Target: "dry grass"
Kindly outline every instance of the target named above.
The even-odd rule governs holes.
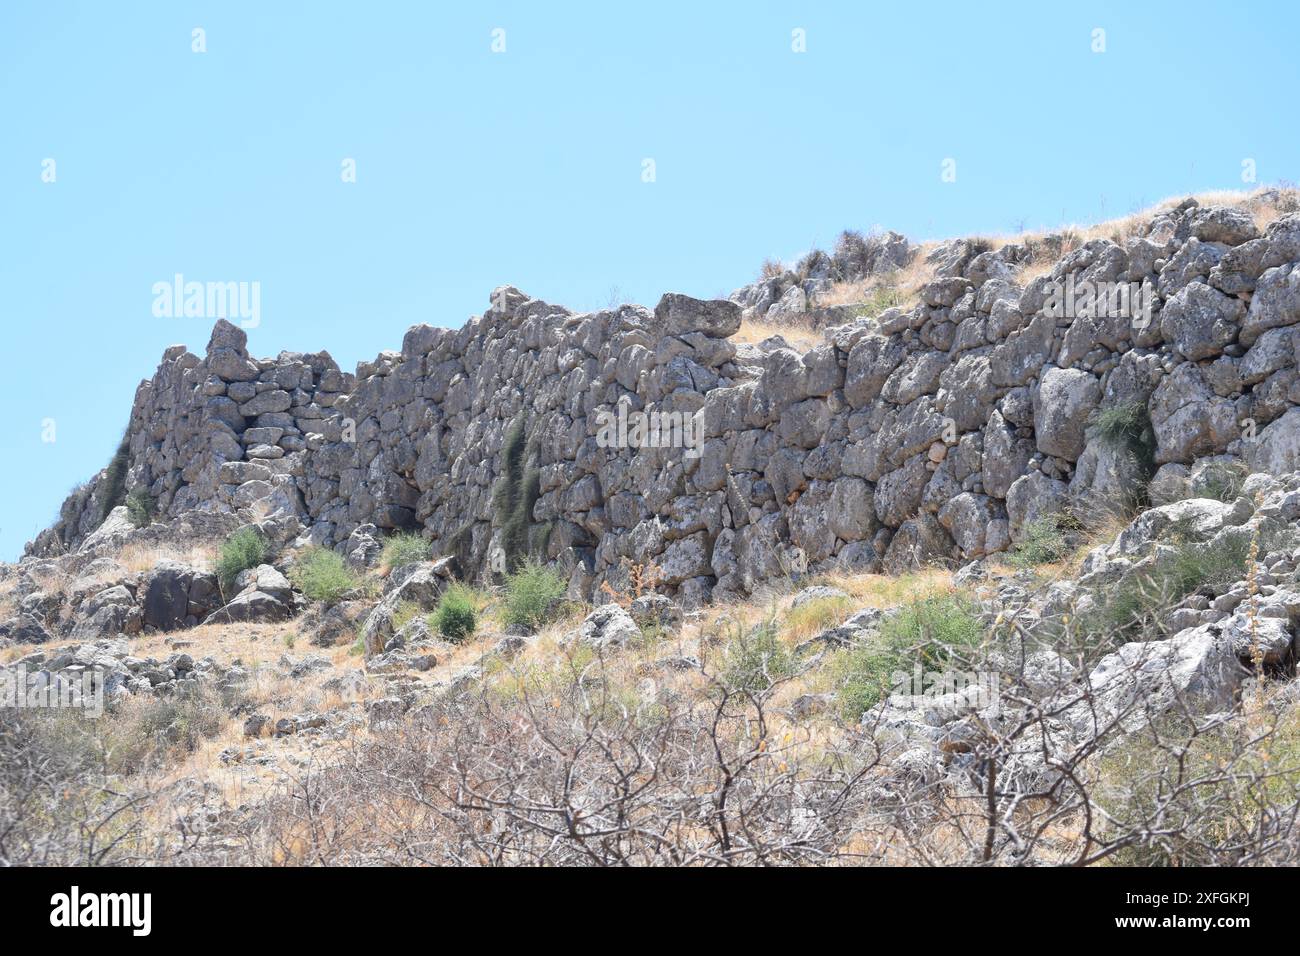
[[[328,655],[332,651],[347,650],[343,648],[317,648],[300,645],[294,621],[281,624],[205,624],[186,630],[136,635],[130,639],[133,656],[162,658],[181,650],[197,659],[209,656],[222,663],[273,661],[286,652],[301,654],[308,650]],[[287,637],[293,637],[293,651],[287,641]]]
[[[835,283],[828,292],[818,297],[817,306],[854,305],[873,301],[885,291],[892,291],[897,306],[906,310],[917,304],[920,287],[932,279],[932,268],[925,262],[926,256],[939,244],[934,241],[926,241],[919,244],[910,263],[902,269],[882,275],[871,276],[851,282]]]
[[[1110,239],[1121,243],[1136,234],[1157,214],[1170,210],[1189,198],[1186,193],[1166,198],[1129,214],[1089,224],[1074,222],[1061,224],[1052,228],[1042,228],[986,237],[995,249],[1006,244],[1040,241],[1051,235],[1061,235],[1077,237],[1072,247],[1100,238]],[[1277,206],[1260,198],[1260,190],[1218,190],[1196,193],[1191,195],[1201,206],[1222,205],[1245,208],[1254,216],[1257,226],[1261,230],[1284,213]]]
[[[724,663],[728,640],[776,614],[780,617],[781,641],[790,648],[811,635],[815,618],[826,627],[838,624],[860,606],[852,598],[822,603],[807,614],[787,613],[788,599],[779,606],[760,600],[707,609],[672,636],[649,636],[644,641],[604,652],[563,640],[581,617],[547,626],[514,660],[489,662],[484,675],[494,697],[518,702],[526,696],[544,702],[553,688],[558,688],[583,674],[595,679],[592,694],[602,694],[630,711],[654,707],[664,697],[688,703],[691,710],[704,714],[712,705],[711,690]],[[784,747],[791,760],[811,759],[844,743],[845,729],[832,721],[795,721],[788,713],[789,705],[802,694],[821,689],[823,669],[801,670],[774,691],[768,716],[768,736]],[[689,656],[700,661],[703,669],[676,669],[659,666],[664,659]],[[489,649],[483,641],[475,648],[465,648],[467,663]],[[861,590],[875,590],[869,584]]]
[[[16,596],[13,592],[13,587],[9,586],[0,591],[0,619],[7,619],[13,616],[18,610],[18,600]]]
[[[1113,512],[1109,512],[1093,518],[1087,528],[1081,532],[1083,541],[1063,560],[1035,565],[1033,569],[1036,578],[1045,584],[1066,580],[1076,580],[1080,575],[1081,567],[1090,552],[1095,548],[1109,546],[1128,525],[1134,516]],[[1013,574],[1019,569],[1007,562],[1010,553],[1004,552],[990,558],[990,565],[1002,573]]]
[[[823,343],[821,331],[805,323],[769,322],[764,319],[750,320],[743,320],[740,328],[732,337],[733,343],[756,345],[773,336],[780,336],[800,351],[806,351]]]
[[[363,713],[365,703],[371,696],[383,696],[383,686],[374,680],[366,681],[360,699],[352,700],[321,687],[326,681],[360,667],[346,645],[323,648],[311,645],[296,634],[294,622],[282,624],[210,624],[168,634],[141,635],[131,640],[132,656],[162,659],[180,650],[197,659],[210,657],[224,665],[238,661],[250,671],[249,681],[242,691],[243,709],[229,716],[219,733],[207,739],[180,760],[158,772],[147,781],[158,789],[191,779],[219,792],[225,805],[232,807],[263,797],[283,783],[293,767],[303,762],[325,765],[331,762],[344,742],[312,737],[250,740],[244,736],[243,725],[248,713],[265,714],[271,721],[302,714]],[[275,665],[285,653],[295,661],[312,655],[327,658],[333,667],[295,680]],[[250,747],[275,758],[274,764],[264,765],[251,761],[224,764],[220,754],[229,748],[242,749]]]
[[[172,561],[202,570],[211,570],[214,566],[217,554],[217,546],[212,544],[183,547],[168,545],[149,545],[138,543],[127,543],[115,557],[116,562],[133,574],[151,570],[163,561]]]
[[[841,589],[852,595],[858,608],[867,607],[887,608],[952,590],[952,573],[939,568],[930,568],[897,576],[878,574],[863,575],[835,572],[822,576],[819,581]]]
[[[1059,256],[1039,256],[1021,268],[1018,278],[1024,283],[1048,273],[1060,258],[1089,241],[1107,239],[1122,244],[1142,231],[1155,215],[1172,209],[1189,197],[1177,194],[1127,215],[1091,224],[1069,223],[1050,229],[1040,229],[994,237],[990,240],[996,248],[1009,243],[1038,243],[1050,235],[1065,236],[1066,242]],[[1262,199],[1259,190],[1216,190],[1197,193],[1191,196],[1202,206],[1221,205],[1245,208],[1253,217],[1257,227],[1261,231],[1286,212],[1279,205]],[[1283,203],[1300,201],[1294,190],[1285,190]]]
[[[561,739],[585,720],[647,734],[666,713],[683,733],[718,722],[725,746],[763,756],[767,767],[754,780],[779,789],[788,776],[811,783],[851,761],[870,761],[869,730],[841,720],[834,706],[823,716],[797,715],[792,705],[803,694],[835,694],[834,654],[806,653],[794,658],[793,672],[767,696],[761,721],[739,700],[725,713],[715,711],[731,645],[755,623],[774,617],[789,648],[865,606],[888,607],[952,590],[951,575],[938,569],[899,576],[838,574],[820,576],[816,583],[839,587],[850,597],[818,600],[792,610],[794,588],[692,613],[678,633],[648,633],[619,650],[599,651],[566,639],[587,609],[575,607],[567,617],[549,624],[510,661],[492,653],[499,636],[490,607],[479,630],[463,644],[438,650],[439,662],[430,672],[403,675],[396,685],[382,675],[369,674],[358,699],[345,699],[321,686],[330,678],[360,666],[345,647],[315,648],[287,624],[227,624],[132,638],[131,654],[163,658],[178,649],[227,664],[241,659],[251,676],[240,694],[241,706],[191,749],[170,754],[170,763],[137,771],[127,783],[164,796],[148,809],[149,833],[175,833],[195,811],[196,794],[206,808],[250,819],[257,834],[269,826],[276,834],[265,844],[256,835],[230,852],[229,862],[327,862],[408,845],[408,834],[454,846],[453,834],[435,835],[439,817],[410,799],[411,787],[434,784],[441,760],[492,768],[543,759],[529,736],[497,740],[474,720],[512,733],[533,723]],[[988,825],[983,793],[945,785],[918,796],[907,814],[850,816],[837,842],[836,860],[895,864],[968,863],[977,858]],[[476,664],[484,675],[466,694],[481,705],[437,704],[430,723],[412,722],[372,735],[364,718],[366,701],[415,685],[421,702]],[[1012,810],[1029,831],[1046,822],[1038,861],[1071,861],[1087,849],[1078,811],[1061,812],[1026,801]],[[252,711],[276,719],[305,713],[330,714],[336,733],[246,739],[242,721]],[[295,680],[276,664],[293,636],[292,658],[323,655],[335,666]],[[284,814],[302,795],[333,795],[312,806],[326,828],[294,830],[313,821]],[[865,788],[888,778],[895,751],[887,749],[880,764],[863,767]],[[710,785],[712,749],[699,750],[696,785]],[[687,656],[700,660],[703,669],[663,667],[664,658]],[[241,762],[222,762],[228,748],[251,756]],[[471,785],[490,785],[482,776],[472,776]],[[414,753],[431,763],[409,763]],[[1044,572],[1063,572],[1069,561]]]

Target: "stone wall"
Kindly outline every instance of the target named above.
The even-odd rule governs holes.
[[[1155,435],[1155,493],[1174,496],[1213,456],[1234,455],[1256,470],[1300,470],[1300,377],[1295,366],[1300,304],[1300,213],[1278,219],[1261,235],[1248,212],[1188,202],[1156,216],[1120,244],[1100,238],[1067,252],[1048,273],[1024,283],[1021,245],[986,251],[959,239],[930,253],[933,279],[921,289],[921,304],[830,327],[822,345],[801,353],[777,338],[754,346],[734,341],[743,316],[799,307],[788,276],[769,279],[715,302],[667,293],[653,312],[638,305],[579,315],[504,287],[493,292],[490,309],[458,330],[421,326],[408,330],[401,347],[344,374],[326,352],[250,358],[242,330],[220,321],[202,359],[179,346],[168,349],[154,378],[140,385],[131,415],[129,488],[148,488],[165,519],[193,510],[232,511],[292,538],[352,551],[377,529],[420,528],[472,576],[515,560],[526,546],[561,567],[577,596],[628,588],[630,576],[653,565],[661,587],[689,601],[750,592],[764,580],[837,567],[898,572],[936,561],[960,562],[1006,548],[1036,519],[1068,506],[1085,515],[1131,494],[1144,478],[1142,461],[1087,425],[1097,408],[1145,408]],[[1145,283],[1153,295],[1150,323],[1121,315],[1060,315],[1052,291],[1073,282]],[[606,447],[600,428],[623,404],[628,412],[690,415],[697,447]],[[42,556],[78,547],[98,523],[102,475],[67,500],[58,523],[27,547]],[[896,268],[911,253],[892,234],[866,268]],[[506,513],[522,501],[532,523],[503,537]]]

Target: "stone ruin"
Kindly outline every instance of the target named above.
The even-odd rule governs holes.
[[[939,562],[954,565],[1009,548],[1045,515],[1106,508],[1149,478],[1152,498],[1173,497],[1208,466],[1229,461],[1276,474],[1300,470],[1300,338],[1300,214],[1285,215],[1261,233],[1246,210],[1186,202],[1155,215],[1121,243],[1099,238],[1067,251],[1046,274],[1021,282],[1022,245],[984,250],[965,239],[944,243],[927,256],[933,273],[914,308],[859,316],[842,310],[817,347],[801,352],[778,337],[753,345],[736,341],[744,318],[800,315],[846,267],[867,274],[900,267],[917,251],[898,236],[811,263],[803,275],[776,275],[713,302],[668,292],[652,310],[634,304],[580,315],[504,286],[492,293],[490,308],[460,329],[415,326],[400,346],[345,373],[326,352],[250,357],[243,330],[219,320],[202,357],[174,345],[136,395],[129,422],[126,488],[148,491],[162,522],[210,512],[256,523],[280,543],[313,543],[347,552],[370,546],[382,530],[418,529],[469,578],[492,574],[529,554],[557,565],[577,598],[627,588],[650,567],[660,589],[688,603],[749,593],[766,581],[834,569],[901,572]],[[28,554],[47,557],[78,549],[98,533],[107,484],[104,472],[67,498],[56,524],[27,546]],[[1137,284],[1151,293],[1151,314],[1141,319],[1102,308],[1054,309],[1053,290],[1065,284]],[[1091,426],[1097,409],[1136,408],[1150,422],[1155,458],[1146,464]]]

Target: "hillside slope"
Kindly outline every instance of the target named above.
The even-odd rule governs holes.
[[[0,579],[0,863],[643,865],[815,864],[1242,865],[1300,863],[1300,378],[1300,220],[1290,193],[1260,192],[1233,204],[1171,203],[1105,237],[1032,238],[1000,245],[964,240],[918,249],[900,237],[852,239],[715,302],[668,293],[659,304],[577,316],[502,288],[488,313],[458,331],[416,326],[396,351],[344,374],[325,353],[251,359],[241,330],[219,322],[204,359],[175,346],[139,392],[120,456],[65,503],[61,517]],[[916,301],[869,314],[881,283]],[[770,332],[822,336],[802,351]]]

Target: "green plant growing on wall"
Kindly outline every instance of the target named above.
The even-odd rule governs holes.
[[[1132,493],[1134,505],[1144,505],[1148,503],[1147,487],[1157,468],[1155,457],[1157,441],[1146,404],[1141,402],[1133,402],[1097,410],[1089,423],[1094,434],[1101,443],[1130,458],[1136,467],[1138,484]]]
[[[125,500],[130,520],[136,528],[147,527],[152,521],[156,512],[156,505],[152,497],[147,490],[138,488],[133,490],[127,495]]]
[[[123,503],[126,496],[126,481],[130,455],[129,430],[123,436],[106,470],[104,478],[104,493],[101,499],[100,521],[106,520],[114,508]]]
[[[533,509],[540,495],[540,470],[536,464],[536,450],[527,439],[525,418],[522,414],[506,433],[503,449],[503,472],[493,492],[493,508],[496,522],[501,530],[501,544],[505,554],[505,572],[514,573],[540,548],[535,532],[541,527],[533,521]]]

